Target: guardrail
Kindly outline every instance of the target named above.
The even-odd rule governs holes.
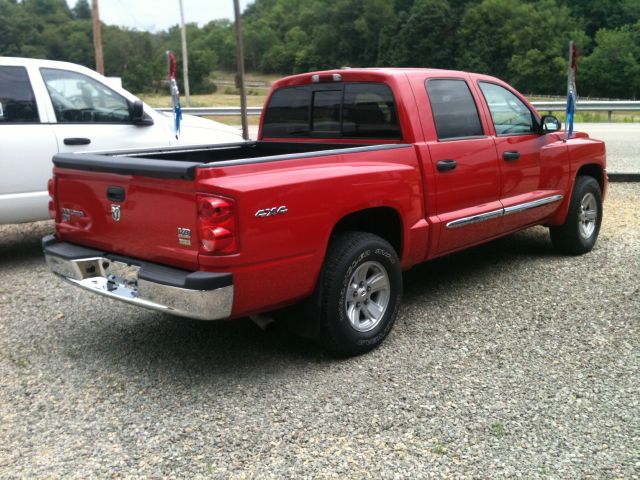
[[[608,115],[608,121],[611,122],[612,118],[612,113],[615,111],[640,111],[640,101],[578,101],[576,104],[576,111],[594,111],[599,112],[606,111]],[[566,107],[566,101],[537,101],[532,103],[538,111],[546,111],[550,113],[557,111],[565,111]]]
[[[576,108],[577,111],[594,111],[599,112],[606,111],[608,114],[608,121],[611,122],[613,112],[624,111],[640,111],[640,101],[577,101]],[[240,116],[240,107],[186,107],[181,109],[183,113],[199,116]],[[566,101],[536,101],[532,103],[538,111],[546,111],[550,113],[555,112],[566,110]],[[247,107],[247,114],[250,116],[260,116],[263,107]],[[158,111],[171,112],[172,108],[159,108]]]
[[[184,114],[188,114],[198,116],[239,116],[241,115],[239,107],[184,107],[181,109]],[[247,114],[250,116],[260,116],[263,107],[247,107]],[[173,108],[157,108],[156,111],[167,112],[172,112]]]

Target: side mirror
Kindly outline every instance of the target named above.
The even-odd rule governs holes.
[[[561,130],[561,123],[555,116],[551,115],[546,115],[541,118],[541,133],[544,134],[555,132]]]
[[[144,113],[144,105],[139,99],[130,104],[130,109],[131,121],[136,125],[153,125],[153,121],[151,117],[150,117]]]

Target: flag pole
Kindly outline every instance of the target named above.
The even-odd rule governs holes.
[[[568,79],[567,86],[567,101],[566,112],[565,131],[564,142],[571,138],[573,134],[574,115],[576,107],[577,95],[576,79],[577,67],[577,49],[574,42],[570,40],[569,45]]]
[[[241,31],[241,23],[239,3],[239,0],[234,0],[235,25],[236,35],[236,50],[238,74],[238,85],[240,93],[241,111],[242,135],[245,140],[249,140],[247,118],[247,107],[246,102],[244,60],[242,36]]]
[[[180,11],[181,21],[181,41],[182,55],[183,77],[185,93],[185,99],[187,108],[190,106],[190,91],[189,87],[188,66],[188,58],[187,43],[186,28],[185,24],[184,15],[183,0],[179,0]]]

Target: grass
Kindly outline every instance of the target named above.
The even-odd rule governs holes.
[[[445,446],[440,444],[436,444],[432,449],[432,452],[437,455],[442,455],[446,454],[447,450]]]
[[[240,107],[240,96],[236,94],[213,93],[215,94],[197,95],[190,95],[191,107]],[[172,103],[170,95],[146,94],[139,94],[139,98],[154,108],[172,107]],[[247,105],[251,107],[262,107],[266,97],[266,93],[263,95],[247,95]],[[186,99],[181,95],[181,105],[186,108]]]
[[[502,437],[508,434],[507,433],[505,426],[500,422],[494,422],[491,426],[491,430],[494,435],[498,437]]]

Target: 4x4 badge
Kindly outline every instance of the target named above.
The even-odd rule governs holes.
[[[120,222],[121,214],[121,209],[120,205],[115,204],[111,204],[111,215],[114,221],[118,222],[119,220]]]

